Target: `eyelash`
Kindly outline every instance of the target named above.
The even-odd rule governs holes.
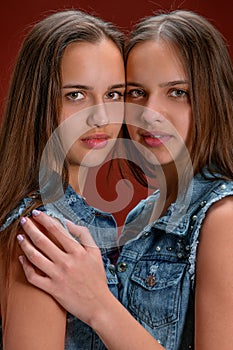
[[[176,88],[174,88],[170,90],[169,93],[172,97],[177,98],[181,98],[188,97],[189,95],[188,91],[182,89]],[[172,93],[181,93],[181,95],[179,95],[173,96]]]
[[[118,96],[117,100],[122,98],[124,95],[124,94],[118,91],[111,91],[106,94],[109,98],[110,96],[110,99],[115,100],[117,99],[112,98],[111,95],[113,94],[117,94]]]
[[[69,100],[74,101],[80,101],[84,99],[85,97],[85,92],[81,91],[74,91],[67,93],[66,96]],[[104,95],[108,98],[106,99],[115,100],[119,100],[125,95],[121,92],[117,91],[111,91]],[[110,95],[114,95],[117,94],[118,96],[118,98],[114,98]],[[80,93],[82,96],[82,98],[77,98],[77,97]]]
[[[77,101],[83,100],[85,97],[85,93],[81,91],[73,91],[68,93],[67,92],[66,97],[69,99],[74,101],[78,100]],[[82,96],[82,98],[77,98],[77,96],[75,97],[74,95],[78,95],[81,94]]]
[[[132,98],[136,98],[145,97],[146,95],[145,91],[140,89],[132,89],[128,91],[127,90],[126,95]],[[134,96],[134,94],[139,94],[136,96]]]
[[[173,88],[168,91],[168,95],[175,98],[182,98],[189,97],[189,92],[183,89],[179,88]],[[129,90],[126,94],[128,97],[138,99],[138,98],[142,98],[146,97],[146,92],[144,90],[138,89],[131,89],[133,90]],[[174,96],[173,93],[181,93],[181,95],[178,95]]]

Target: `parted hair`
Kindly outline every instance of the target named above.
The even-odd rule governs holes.
[[[191,147],[190,154],[193,165],[194,173],[202,172],[203,167],[207,167],[211,172],[217,170],[223,178],[228,178],[233,179],[233,72],[231,59],[228,50],[226,41],[218,30],[207,20],[198,14],[191,11],[181,10],[177,10],[169,13],[160,13],[141,20],[133,29],[128,38],[125,50],[126,59],[133,47],[137,44],[152,40],[162,40],[178,50],[182,62],[188,77],[190,90],[190,100],[193,117],[190,133],[190,143]]]
[[[0,227],[13,208],[17,206],[24,197],[33,197],[33,208],[41,204],[40,196],[35,195],[39,189],[39,182],[38,178],[41,158],[47,142],[59,124],[62,100],[61,95],[61,61],[65,48],[73,42],[84,42],[97,43],[106,38],[115,43],[123,56],[124,42],[124,35],[112,23],[106,22],[97,17],[84,12],[72,9],[53,13],[34,25],[25,38],[17,57],[12,77],[1,125],[0,136],[0,172],[1,176],[0,187]],[[63,177],[64,183],[68,183],[68,166],[64,162]],[[10,227],[0,234],[1,239],[7,238]],[[56,151],[56,157],[64,159],[62,149]],[[17,222],[13,224],[17,232]]]

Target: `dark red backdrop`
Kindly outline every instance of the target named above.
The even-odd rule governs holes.
[[[233,44],[233,31],[232,22],[233,4],[231,0],[224,1],[214,0],[155,0],[118,0],[114,1],[106,0],[44,0],[34,1],[30,0],[12,1],[1,1],[0,8],[0,43],[1,47],[0,62],[0,106],[2,106],[8,84],[10,74],[15,57],[20,44],[29,25],[41,18],[49,11],[58,9],[74,7],[87,10],[104,18],[111,21],[120,26],[127,29],[142,16],[146,16],[159,9],[171,9],[182,8],[194,10],[205,16],[213,22],[228,40],[231,52],[233,52],[232,48]]]
[[[232,22],[233,4],[231,0],[220,1],[218,0],[181,0],[118,0],[114,1],[106,0],[43,0],[35,1],[31,0],[9,1],[1,1],[0,8],[0,43],[1,47],[0,60],[0,115],[1,115],[10,75],[15,58],[21,42],[30,25],[34,22],[39,20],[49,12],[53,10],[68,8],[72,7],[86,10],[103,18],[111,21],[125,29],[130,29],[131,25],[137,21],[141,17],[152,14],[152,11],[173,9],[181,8],[193,10],[203,15],[211,21],[222,33],[228,41],[231,54],[233,53],[233,31]],[[134,195],[134,199],[124,209],[121,213],[117,213],[117,217],[121,223],[125,214],[145,193],[141,187],[137,188]],[[103,175],[98,178],[103,188],[106,181],[101,180],[106,177]],[[108,195],[106,199],[113,199],[107,190]]]

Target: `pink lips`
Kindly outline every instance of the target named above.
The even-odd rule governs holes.
[[[93,134],[89,136],[80,140],[90,149],[99,149],[103,148],[107,145],[109,137],[108,135],[104,134]]]
[[[171,135],[165,134],[159,132],[157,133],[144,133],[142,136],[144,140],[144,141],[148,146],[153,147],[157,147],[167,142],[171,139]]]

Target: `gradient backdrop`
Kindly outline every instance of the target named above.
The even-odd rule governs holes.
[[[140,18],[151,14],[159,9],[168,10],[180,8],[193,10],[204,16],[208,19],[220,30],[227,40],[231,54],[233,54],[233,28],[232,24],[233,20],[233,4],[232,0],[173,0],[117,0],[113,1],[109,0],[40,0],[32,0],[10,1],[1,1],[0,8],[0,43],[1,47],[0,60],[0,119],[10,76],[16,55],[22,40],[30,27],[30,25],[39,20],[52,11],[71,7],[86,10],[91,13],[98,15],[104,19],[111,21],[118,25],[123,29],[128,30]],[[116,213],[116,217],[121,225],[125,215],[138,201],[142,197],[146,195],[145,190],[133,182],[135,190],[133,200],[124,207],[121,212]],[[112,184],[111,191],[105,189],[105,185],[106,181],[102,181],[106,175],[102,172],[97,178],[97,183],[100,188],[102,194],[105,193],[105,199],[110,201],[114,199],[116,195],[114,188],[117,181],[117,170],[116,175],[115,183]],[[91,194],[93,186],[91,181],[88,186],[87,193]],[[98,206],[99,203],[91,203]]]

